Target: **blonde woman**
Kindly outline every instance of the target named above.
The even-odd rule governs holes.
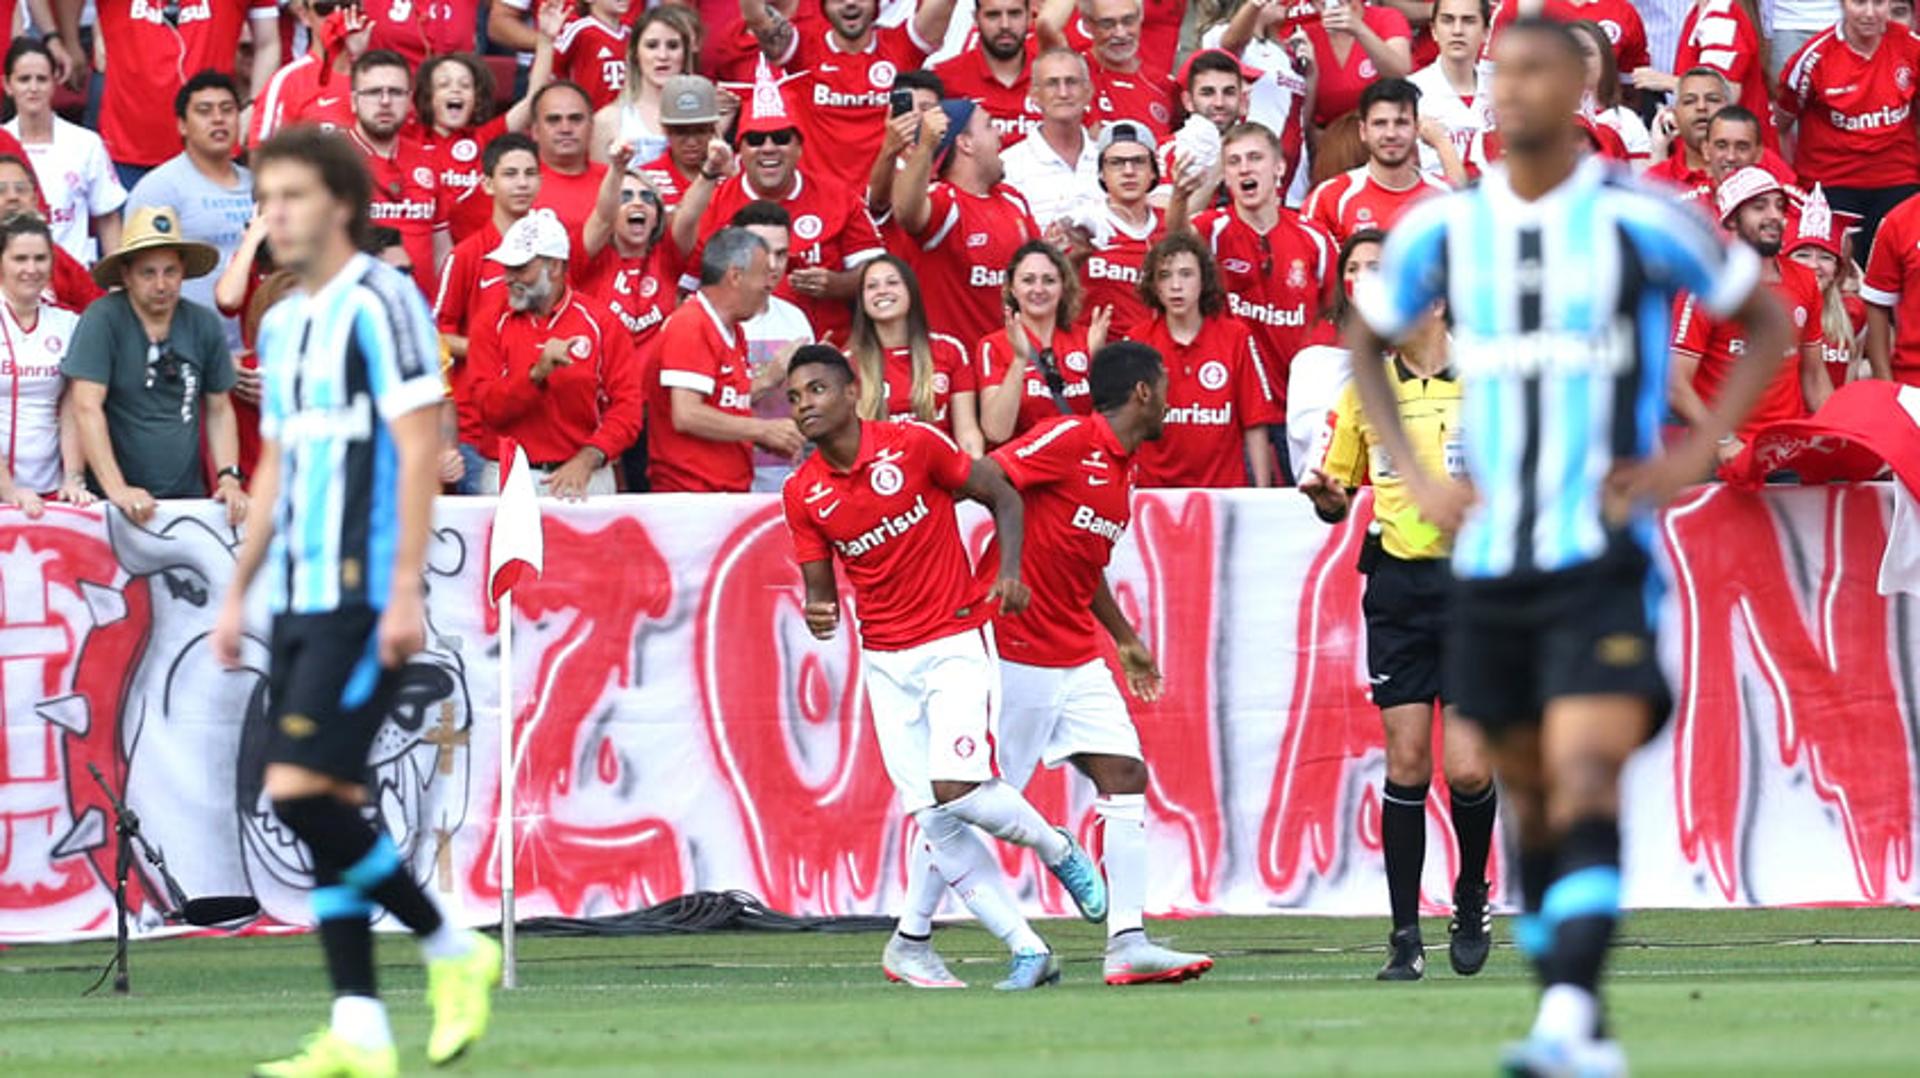
[[[929,332],[918,280],[906,261],[887,253],[862,265],[857,276],[858,297],[848,351],[860,386],[858,409],[863,420],[916,420],[942,429],[973,457],[982,457],[986,449],[978,418],[977,382],[964,346],[953,337]]]
[[[669,6],[651,9],[639,18],[627,40],[626,82],[618,97],[595,113],[590,155],[594,161],[607,162],[612,146],[619,143],[632,147],[634,162],[652,162],[667,150],[667,139],[659,116],[665,83],[672,77],[692,73],[696,48],[685,25]]]

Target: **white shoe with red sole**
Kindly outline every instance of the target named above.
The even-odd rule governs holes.
[[[1149,940],[1143,931],[1128,931],[1109,941],[1104,965],[1105,981],[1109,986],[1126,986],[1146,984],[1178,983],[1199,978],[1213,967],[1213,959],[1203,954],[1179,952],[1156,944]]]

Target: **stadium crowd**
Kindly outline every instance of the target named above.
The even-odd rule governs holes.
[[[263,312],[290,288],[255,220],[247,148],[294,124],[334,128],[362,153],[375,182],[373,251],[410,271],[437,316],[448,396],[441,477],[452,494],[497,490],[502,439],[522,445],[548,494],[775,489],[804,447],[780,393],[786,358],[806,342],[832,342],[854,361],[863,416],[925,420],[977,457],[1054,414],[1089,412],[1088,359],[1105,341],[1141,340],[1168,359],[1167,436],[1141,452],[1140,480],[1148,486],[1279,486],[1305,475],[1348,374],[1337,326],[1356,278],[1377,262],[1384,231],[1415,201],[1468,182],[1502,154],[1488,86],[1490,41],[1514,15],[1512,0],[1256,0],[1186,4],[1162,0],[712,0],[494,0],[165,0],[0,0],[8,119],[0,130],[0,282],[9,394],[1,496],[35,513],[42,498],[105,498],[142,520],[158,498],[215,496],[242,515],[262,388],[250,348]],[[1920,132],[1912,112],[1920,50],[1907,0],[1546,0],[1547,14],[1574,21],[1588,52],[1589,90],[1580,120],[1593,146],[1757,247],[1803,332],[1766,402],[1722,451],[1730,461],[1759,425],[1807,414],[1851,378],[1920,380]],[[1669,421],[1677,429],[1702,416],[1745,341],[1681,298]]]

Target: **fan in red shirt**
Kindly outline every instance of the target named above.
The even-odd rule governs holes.
[[[553,210],[560,220],[578,225],[586,220],[596,203],[607,165],[589,159],[588,137],[591,131],[592,108],[584,90],[569,82],[555,81],[531,96],[532,135],[541,152],[542,184],[536,207]]]
[[[1730,104],[1731,85],[1716,71],[1694,69],[1680,75],[1671,111],[1674,133],[1670,138],[1663,130],[1653,132],[1655,156],[1665,151],[1666,156],[1645,169],[1643,176],[1669,185],[1681,192],[1683,198],[1711,208],[1713,183],[1706,156],[1707,137],[1713,116]]]
[[[974,15],[974,45],[933,68],[948,96],[974,101],[989,114],[994,129],[1000,134],[1003,148],[1010,146],[1038,130],[1042,115],[1030,95],[1030,66],[1038,50],[1037,39],[1030,33],[1031,17],[1027,0],[976,0]]]
[[[1631,0],[1545,0],[1539,12],[1546,17],[1563,22],[1590,21],[1601,27],[1612,44],[1617,67],[1624,83],[1635,73],[1651,66],[1648,36],[1642,19]],[[1496,3],[1497,9],[1483,54],[1490,58],[1499,33],[1518,17],[1522,6],[1514,0]],[[1677,71],[1686,71],[1686,66],[1675,66]]]
[[[450,245],[446,222],[440,217],[436,178],[423,145],[403,132],[411,94],[410,71],[399,54],[382,50],[368,52],[354,62],[351,85],[357,122],[348,132],[349,139],[362,154],[371,175],[373,191],[370,213],[372,221],[398,230],[414,266],[414,278],[426,296],[437,295],[437,268]]]
[[[858,299],[847,352],[860,385],[859,410],[862,419],[923,422],[943,430],[972,456],[979,457],[986,451],[978,420],[978,383],[967,349],[956,338],[929,332],[918,280],[906,260],[886,253],[862,266],[858,274]]]
[[[0,221],[17,213],[47,219],[46,204],[25,151],[11,135],[0,130]],[[94,280],[88,267],[56,243],[53,250],[53,264],[45,300],[74,311],[83,311],[94,300],[106,293]]]
[[[969,101],[947,98],[937,111],[924,112],[921,139],[910,149],[892,190],[894,221],[918,248],[911,257],[924,283],[931,329],[950,335],[970,346],[1004,326],[1006,269],[1021,246],[1041,235],[1023,199],[1004,182],[999,139],[986,112]]]
[[[1356,232],[1369,229],[1387,231],[1406,209],[1421,200],[1450,190],[1446,184],[1420,169],[1417,149],[1419,138],[1418,89],[1405,79],[1383,79],[1366,88],[1359,108],[1361,141],[1368,154],[1367,164],[1324,181],[1311,192],[1301,213],[1340,244]]]
[[[1158,142],[1172,136],[1175,90],[1170,66],[1157,66],[1145,60],[1142,48],[1143,0],[1081,0],[1081,12],[1089,40],[1077,45],[1070,38],[1066,23],[1074,8],[1066,3],[1052,3],[1042,9],[1036,27],[1040,49],[1071,47],[1087,58],[1094,93],[1091,119],[1099,124],[1128,119],[1148,125]]]
[[[1301,23],[1310,48],[1317,77],[1312,123],[1319,129],[1358,106],[1363,89],[1381,77],[1404,78],[1412,72],[1410,26],[1405,16],[1391,7],[1362,6],[1361,0],[1331,0],[1318,19]]]
[[[1144,63],[1156,70],[1173,71],[1178,58],[1181,28],[1190,5],[1183,0],[1140,0],[1141,13],[1137,31],[1140,40],[1139,53]],[[1065,24],[1064,34],[1067,45],[1077,51],[1087,53],[1094,44],[1095,34],[1089,23],[1093,17],[1091,4],[1066,0],[1068,6],[1078,9],[1077,16]]]
[[[676,305],[680,267],[676,249],[666,237],[666,212],[657,193],[638,175],[627,167],[631,157],[628,147],[616,147],[596,208],[582,231],[582,258],[576,259],[572,274],[575,285],[587,294],[607,304],[628,331],[651,375],[655,358],[653,346],[666,319]]]
[[[1743,0],[1699,0],[1689,10],[1681,30],[1673,71],[1684,72],[1703,66],[1720,71],[1737,90],[1736,102],[1764,120],[1771,116],[1771,96],[1761,52],[1762,36]],[[1778,130],[1771,123],[1763,122],[1763,137],[1768,151],[1779,150]],[[1623,73],[1634,70],[1622,66]]]
[[[1865,351],[1863,339],[1869,317],[1866,302],[1856,293],[1842,290],[1847,262],[1846,235],[1858,223],[1851,214],[1833,213],[1821,188],[1817,186],[1802,201],[1798,214],[1790,219],[1783,253],[1813,271],[1823,298],[1822,345],[1831,383],[1837,388],[1851,380]]]
[[[1165,215],[1148,201],[1160,177],[1154,148],[1140,140],[1146,132],[1131,122],[1108,125],[1102,132],[1097,148],[1101,182],[1107,196],[1101,231],[1090,238],[1090,252],[1079,269],[1084,300],[1078,322],[1085,327],[1097,309],[1111,310],[1110,333],[1113,337],[1124,337],[1147,318],[1148,310],[1139,293],[1140,271],[1150,247],[1166,233]]]
[[[649,388],[648,467],[649,489],[655,492],[748,492],[753,483],[753,444],[790,457],[802,449],[803,439],[790,421],[755,418],[753,411],[754,386],[741,324],[763,309],[773,288],[767,244],[745,230],[728,228],[709,238],[701,257],[699,290],[667,318],[655,346],[659,372]]]
[[[920,69],[946,35],[954,0],[921,0],[909,22],[899,27],[876,27],[880,0],[835,0],[822,4],[826,20],[803,32],[786,19],[774,20],[765,0],[742,0],[743,24],[761,40],[767,60],[797,74],[793,95],[807,140],[823,150],[811,170],[830,185],[853,190],[862,188],[880,145],[895,77],[900,71]]]
[[[360,0],[357,7],[373,25],[370,47],[398,52],[416,69],[430,56],[475,52],[480,0]]]
[[[629,336],[606,307],[568,287],[566,280],[570,245],[564,226],[547,214],[530,214],[514,224],[489,259],[505,268],[507,299],[492,317],[476,326],[469,353],[476,399],[488,427],[522,447],[546,493],[569,499],[618,492],[611,463],[639,438],[644,410],[644,387]],[[497,473],[482,485],[486,493],[498,490]]]
[[[448,224],[452,242],[457,245],[484,227],[493,215],[493,206],[483,184],[485,151],[500,135],[526,131],[531,117],[531,97],[523,97],[502,114],[492,115],[496,90],[490,72],[476,55],[462,53],[433,57],[420,70],[415,84],[415,117],[424,129],[424,143],[435,173],[442,214]],[[541,7],[539,42],[529,77],[529,94],[551,81],[552,39],[546,31],[558,20],[559,5],[552,2]]]
[[[1218,488],[1273,486],[1273,460],[1267,427],[1283,423],[1249,329],[1226,313],[1226,297],[1211,256],[1197,236],[1184,231],[1159,242],[1147,257],[1141,291],[1155,316],[1132,334],[1132,339],[1155,349],[1163,358],[1166,374],[1164,436],[1141,449],[1137,459],[1140,486]]]
[[[1920,196],[1905,200],[1886,216],[1873,243],[1859,295],[1868,305],[1867,355],[1875,378],[1890,378],[1909,385],[1920,385]]]
[[[308,123],[335,130],[352,126],[354,117],[350,86],[350,68],[355,56],[366,51],[371,26],[355,8],[340,8],[321,17],[310,3],[288,4],[288,10],[309,33],[310,50],[273,71],[253,104],[247,146],[253,149],[280,130],[297,123]]]
[[[1064,255],[1044,240],[1031,241],[1021,247],[1009,264],[1004,300],[1007,313],[1003,327],[979,341],[975,371],[981,387],[981,428],[988,445],[1000,445],[1052,416],[1064,414],[1088,415],[1092,410],[1087,377],[1093,354],[1106,343],[1111,310],[1096,310],[1084,330],[1074,324],[1081,300],[1078,281]]]
[[[1723,225],[1763,257],[1763,277],[1776,293],[1794,328],[1795,362],[1780,364],[1774,377],[1734,437],[1723,440],[1720,455],[1723,462],[1733,459],[1758,431],[1772,423],[1800,418],[1819,408],[1832,392],[1821,342],[1822,297],[1813,271],[1780,255],[1786,220],[1786,194],[1778,180],[1761,168],[1745,168],[1729,176],[1719,187],[1718,202]],[[1745,333],[1736,321],[1715,319],[1688,294],[1679,299],[1672,341],[1674,372],[1670,385],[1670,405],[1684,424],[1706,422],[1734,364],[1745,355]]]
[[[170,122],[156,122],[157,111],[172,101],[188,77],[205,69],[232,73],[243,27],[252,24],[256,43],[251,96],[256,97],[279,65],[278,4],[273,0],[183,0],[176,10],[155,0],[111,0],[98,6],[96,34],[108,57],[98,127],[113,162],[124,166],[151,168],[181,153],[182,143],[178,128]],[[178,10],[169,23],[168,11]]]
[[[581,16],[567,23],[554,41],[555,69],[559,77],[579,85],[588,96],[591,106],[596,110],[616,100],[625,86],[627,73],[626,56],[630,31],[627,17],[633,0],[590,0]]]

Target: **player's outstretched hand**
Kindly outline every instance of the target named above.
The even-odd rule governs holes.
[[[1001,614],[1016,615],[1024,611],[1030,603],[1031,595],[1029,588],[1019,579],[1003,576],[996,580],[989,594],[989,600],[999,602]]]
[[[380,619],[378,627],[379,658],[382,666],[389,669],[397,669],[413,656],[424,650],[426,642],[424,604],[419,588],[404,587],[396,590]]]
[[[815,638],[823,641],[832,639],[836,631],[838,620],[838,603],[833,601],[820,601],[805,603],[804,612],[808,628]]]
[[[237,669],[241,663],[241,644],[244,628],[244,600],[242,594],[231,590],[223,602],[211,634],[211,645],[216,659],[225,669]]]
[[[1118,645],[1118,657],[1129,690],[1134,697],[1145,703],[1156,702],[1162,694],[1163,677],[1151,652],[1141,641],[1135,640]]]
[[[1409,491],[1423,519],[1446,534],[1455,534],[1463,522],[1466,513],[1476,500],[1475,493],[1470,485],[1454,479],[1426,477],[1415,471],[1408,479]]]

